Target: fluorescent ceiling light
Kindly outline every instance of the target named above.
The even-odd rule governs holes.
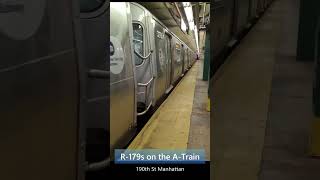
[[[193,30],[194,32],[195,39],[197,48],[198,53],[199,52],[199,48],[198,33],[197,27],[195,26],[194,21],[193,12],[192,7],[190,2],[182,2],[189,25],[190,30]]]
[[[195,36],[197,49],[197,52],[201,52],[199,51],[199,47],[198,34],[197,28],[196,26],[194,30],[195,34],[194,32]]]
[[[186,31],[186,25],[183,19],[181,17],[181,29],[184,31]]]
[[[193,15],[192,7],[190,3],[191,2],[183,2],[183,4],[186,16],[187,16],[188,23],[191,30],[194,30],[194,23],[193,18],[194,20]]]

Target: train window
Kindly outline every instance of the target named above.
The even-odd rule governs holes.
[[[107,0],[80,0],[80,11],[83,12],[91,12],[96,10],[102,6],[105,2]]]
[[[176,62],[180,62],[181,58],[180,60],[181,52],[180,46],[181,48],[180,44],[176,43],[176,49],[175,47],[176,53],[175,60]]]
[[[143,56],[144,54],[144,41],[143,32],[143,28],[140,24],[136,23],[133,23],[133,40],[134,50],[138,53]],[[143,60],[135,54],[135,64],[137,65],[141,64]]]

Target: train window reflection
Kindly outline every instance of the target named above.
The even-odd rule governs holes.
[[[175,61],[178,62],[180,62],[180,57],[181,53],[180,44],[176,43],[176,50],[175,48],[176,52]]]
[[[80,0],[80,11],[83,12],[91,12],[96,10],[102,6],[105,2],[105,0]]]
[[[144,54],[144,43],[143,32],[143,28],[140,24],[136,23],[133,23],[133,40],[134,50],[138,53],[143,56]],[[137,65],[141,64],[143,60],[135,54],[135,64]]]

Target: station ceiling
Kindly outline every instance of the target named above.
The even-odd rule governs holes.
[[[196,50],[196,45],[195,43],[193,31],[189,30],[188,32],[189,27],[188,23],[186,23],[187,31],[185,32],[181,30],[181,17],[184,21],[184,22],[188,22],[187,18],[182,2],[137,2],[146,8],[174,33],[190,47],[194,50]],[[192,6],[193,12],[194,22],[198,28],[196,29],[201,29],[203,15],[208,18],[210,10],[210,2],[190,2]]]

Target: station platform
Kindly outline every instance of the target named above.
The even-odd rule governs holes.
[[[211,160],[212,164],[211,169],[213,180],[282,180],[305,179],[312,180],[319,179],[320,160],[311,158],[308,153],[309,143],[309,137],[311,133],[312,109],[312,61],[300,61],[296,59],[296,53],[299,13],[299,0],[276,0],[225,61],[221,68],[216,73],[212,82],[213,92],[211,129],[212,133],[211,139],[212,149]]]
[[[206,105],[208,101],[207,91],[208,87],[208,83],[201,80],[200,73],[202,68],[203,60],[198,60],[185,75],[176,86],[170,94],[151,117],[128,147],[128,149],[165,149],[169,150],[194,149],[203,149],[205,144],[206,159],[209,159],[209,155],[210,119],[210,113],[206,109]]]

